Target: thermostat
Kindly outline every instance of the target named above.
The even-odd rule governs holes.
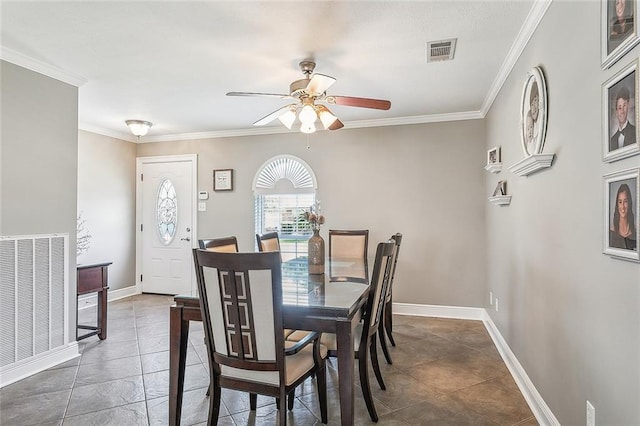
[[[208,191],[199,191],[198,195],[198,199],[201,200],[207,200],[209,198],[209,194]]]

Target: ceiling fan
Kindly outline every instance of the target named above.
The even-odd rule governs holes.
[[[315,133],[315,123],[319,118],[325,129],[334,130],[341,129],[345,125],[324,105],[316,102],[326,102],[327,104],[368,108],[384,110],[390,109],[391,102],[387,100],[333,95],[327,95],[326,90],[334,84],[336,79],[330,76],[317,73],[313,74],[316,63],[310,60],[303,60],[299,65],[305,78],[294,81],[290,85],[290,94],[284,94],[241,92],[228,92],[226,96],[248,96],[275,97],[283,99],[294,99],[296,102],[284,106],[253,123],[256,127],[268,124],[277,118],[289,129],[291,129],[297,117],[301,124],[300,131],[304,133]]]

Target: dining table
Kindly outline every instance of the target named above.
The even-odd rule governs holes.
[[[325,274],[309,274],[307,257],[299,257],[282,263],[283,316],[284,328],[332,333],[336,334],[341,425],[352,425],[354,421],[354,331],[361,318],[361,309],[366,302],[368,294],[369,263],[367,259],[330,258],[325,264]],[[169,379],[169,425],[180,425],[185,373],[185,365],[190,321],[202,321],[199,298],[194,296],[176,295],[170,310],[170,356]]]

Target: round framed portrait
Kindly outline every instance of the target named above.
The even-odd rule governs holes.
[[[527,78],[523,89],[520,114],[521,120],[521,137],[523,149],[526,156],[542,153],[545,139],[547,120],[547,97],[546,86],[543,73],[539,67],[535,67],[527,73]]]

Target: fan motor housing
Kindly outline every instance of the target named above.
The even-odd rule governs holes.
[[[299,98],[302,96],[307,94],[305,89],[309,83],[309,79],[302,79],[294,81],[290,85],[290,95],[294,97]]]

